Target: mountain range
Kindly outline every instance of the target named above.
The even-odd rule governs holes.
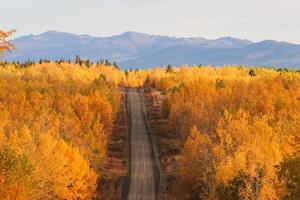
[[[177,66],[183,64],[210,64],[215,66],[227,64],[244,65],[250,65],[274,67],[300,68],[300,45],[286,42],[280,42],[272,40],[268,40],[257,42],[230,37],[225,37],[211,40],[199,37],[191,38],[183,38],[153,35],[143,33],[131,32],[126,32],[122,34],[108,37],[95,37],[87,35],[78,35],[69,33],[53,31],[49,31],[41,34],[22,36],[11,41],[16,46],[17,50],[4,55],[6,60],[11,61],[23,61],[29,59],[33,60],[46,59],[57,60],[62,58],[67,59],[74,59],[77,54],[83,58],[95,61],[102,59],[107,59],[111,61],[116,61],[121,68],[143,68],[157,66],[161,66],[169,64]]]

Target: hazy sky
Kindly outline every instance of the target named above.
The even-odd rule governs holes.
[[[133,31],[172,36],[197,36],[209,38],[214,38],[226,36],[230,36],[249,39],[255,41],[270,39],[300,43],[300,0],[106,0],[0,0],[1,9],[0,24],[0,29],[6,29],[15,28],[18,32],[16,36],[33,33],[40,33],[49,30],[54,30],[99,36],[115,35],[127,31]]]

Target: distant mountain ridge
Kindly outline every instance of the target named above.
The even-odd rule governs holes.
[[[33,60],[46,59],[57,60],[61,58],[68,59],[73,59],[76,55],[96,61],[102,59],[106,59],[117,62],[121,68],[141,68],[166,65],[169,64],[175,65],[188,64],[207,64],[216,65],[231,64],[254,65],[276,67],[281,67],[300,68],[300,45],[284,42],[279,42],[271,40],[267,40],[255,43],[248,40],[244,40],[230,37],[225,37],[217,39],[211,40],[199,37],[191,38],[181,38],[155,35],[133,32],[126,32],[122,34],[108,37],[95,37],[87,35],[78,35],[69,33],[54,31],[49,31],[41,34],[24,36],[11,40],[19,50],[9,54],[5,54],[5,60],[23,61],[29,59]]]

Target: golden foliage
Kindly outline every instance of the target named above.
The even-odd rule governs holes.
[[[179,180],[175,190],[180,193],[181,199],[280,199],[283,195],[282,183],[278,179],[278,167],[284,159],[289,159],[295,152],[295,139],[300,135],[300,74],[295,71],[264,69],[251,69],[226,66],[220,68],[204,67],[189,67],[184,66],[163,72],[163,68],[157,79],[155,69],[147,75],[147,84],[165,92],[167,97],[163,112],[167,113],[170,124],[175,135],[182,141],[183,147],[181,154]]]
[[[25,68],[10,64],[0,66],[0,155],[3,159],[0,163],[0,184],[5,184],[8,190],[0,190],[0,197],[4,199],[91,199],[94,191],[97,177],[101,176],[101,169],[106,159],[106,140],[111,131],[114,118],[119,105],[119,96],[117,86],[134,87],[151,86],[165,93],[167,98],[163,105],[163,116],[168,119],[174,135],[181,141],[180,168],[176,189],[178,199],[278,199],[284,197],[297,197],[297,188],[288,188],[287,183],[292,180],[294,184],[300,179],[290,174],[290,170],[298,174],[299,157],[296,151],[295,142],[300,136],[300,74],[294,71],[224,66],[217,68],[207,66],[154,68],[145,70],[133,70],[122,72],[111,66],[89,64],[88,68],[81,64],[58,63],[50,62],[38,64]],[[8,163],[15,163],[7,169]],[[280,178],[279,174],[283,174],[284,178]],[[17,182],[14,177],[19,177]]]
[[[106,138],[111,131],[115,113],[118,109],[119,97],[116,82],[105,78],[107,71],[117,71],[116,69],[112,70],[105,66],[92,66],[88,67],[65,63],[49,63],[36,64],[27,68],[20,68],[14,65],[8,64],[0,68],[0,156],[6,158],[1,160],[0,167],[0,184],[6,185],[7,190],[0,190],[0,199],[91,199],[95,191],[97,177],[101,177],[101,170],[106,160]],[[14,163],[7,172],[6,167],[9,163]]]

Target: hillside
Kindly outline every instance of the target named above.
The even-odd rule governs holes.
[[[77,35],[68,33],[53,31],[49,31],[38,35],[30,35],[17,38],[12,41],[16,46],[18,50],[10,54],[4,55],[7,60],[23,61],[28,59],[37,60],[41,58],[52,59],[73,59],[76,55],[96,61],[105,58],[116,62],[123,68],[141,68],[166,65],[166,64],[179,65],[186,63],[191,65],[196,64],[209,64],[213,65],[234,64],[288,67],[300,67],[300,45],[283,42],[268,40],[255,43],[248,40],[243,40],[230,37],[225,37],[213,40],[198,37],[196,38],[181,38],[153,35],[143,33],[131,32],[126,32],[120,35],[105,37],[95,37],[87,35]]]

